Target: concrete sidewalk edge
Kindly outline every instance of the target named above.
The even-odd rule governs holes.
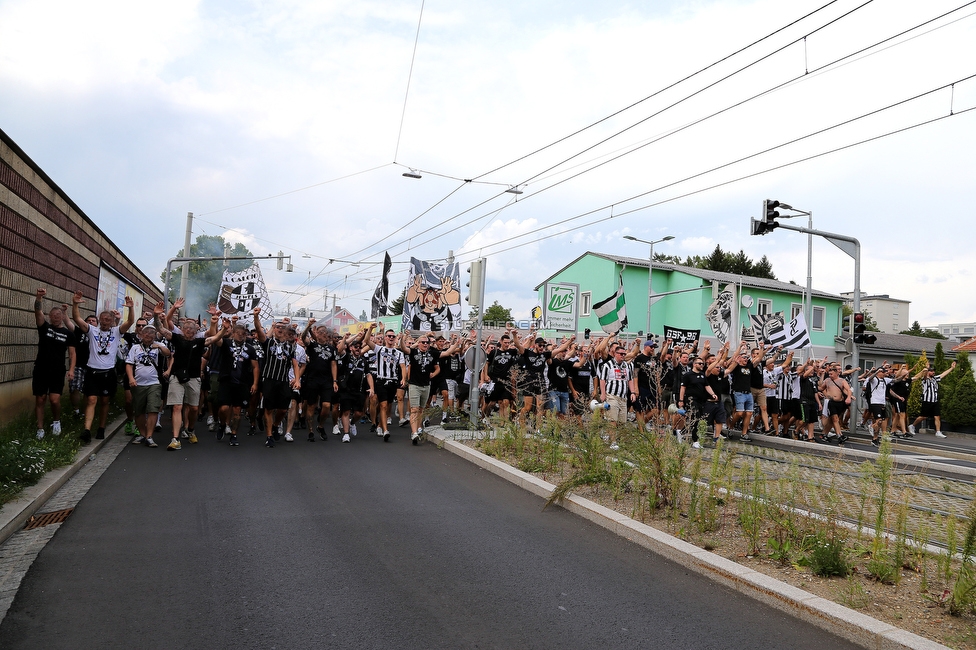
[[[92,444],[81,447],[71,463],[46,473],[38,483],[24,490],[17,498],[0,508],[0,545],[12,535],[23,528],[32,516],[78,471],[89,462],[91,455],[97,453],[121,428],[125,421],[125,416],[121,415],[106,427],[106,437],[102,440],[92,440]]]
[[[581,497],[571,495],[557,504],[563,508],[678,564],[729,587],[747,596],[844,638],[865,648],[878,649],[933,650],[948,647],[812,594],[710,552]],[[437,445],[511,482],[544,499],[548,498],[555,486],[454,440],[439,431],[426,431],[428,436],[436,441]]]

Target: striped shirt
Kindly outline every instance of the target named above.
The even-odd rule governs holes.
[[[936,375],[931,378],[926,378],[922,380],[922,401],[929,403],[937,403],[939,400],[939,383],[941,380],[941,376]]]
[[[287,381],[290,369],[292,369],[292,361],[295,357],[295,350],[296,344],[293,342],[279,341],[273,337],[269,337],[262,346],[265,360],[261,377],[265,379],[277,381]]]
[[[620,363],[613,361],[607,361],[600,369],[600,379],[606,382],[606,386],[605,390],[607,395],[623,398],[627,398],[629,387],[628,385],[630,380],[634,375],[633,369],[630,363],[625,361]]]
[[[401,366],[406,363],[405,357],[403,353],[400,349],[387,347],[375,347],[374,373],[377,378],[386,381],[400,380]]]

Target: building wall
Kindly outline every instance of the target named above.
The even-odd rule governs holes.
[[[98,228],[4,132],[0,130],[0,304],[3,308],[0,312],[0,418],[6,420],[11,414],[22,411],[32,403],[30,381],[36,350],[37,337],[33,306],[36,290],[41,287],[47,288],[44,311],[57,304],[70,304],[72,295],[78,289],[85,295],[87,309],[93,310],[97,300],[99,274],[103,264],[122,275],[143,293],[147,302],[161,300],[161,291]]]

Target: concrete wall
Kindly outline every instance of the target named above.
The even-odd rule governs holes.
[[[48,291],[43,308],[46,313],[55,304],[70,303],[73,291],[82,290],[86,299],[84,307],[92,312],[96,303],[99,274],[104,263],[143,293],[147,303],[162,299],[160,289],[108,239],[104,234],[4,132],[0,130],[0,308],[0,423],[6,422],[12,415],[29,408],[32,403],[30,382],[36,350],[37,336],[33,310],[36,289],[43,286]]]

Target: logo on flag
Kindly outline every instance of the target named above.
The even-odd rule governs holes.
[[[795,318],[785,325],[780,325],[775,329],[768,329],[764,325],[763,333],[767,338],[770,344],[776,346],[781,346],[785,349],[792,350],[801,349],[812,345],[803,314],[799,313]],[[783,322],[782,315],[779,316],[777,325]]]
[[[272,315],[271,305],[259,265],[255,263],[247,269],[237,272],[224,271],[220,290],[217,300],[217,307],[224,314],[230,315],[251,312],[256,307],[260,307],[262,315],[266,317]]]
[[[593,305],[592,309],[597,316],[602,329],[608,333],[618,332],[626,328],[627,324],[627,318],[623,285],[622,273],[619,278],[620,283],[616,292],[606,299]]]

